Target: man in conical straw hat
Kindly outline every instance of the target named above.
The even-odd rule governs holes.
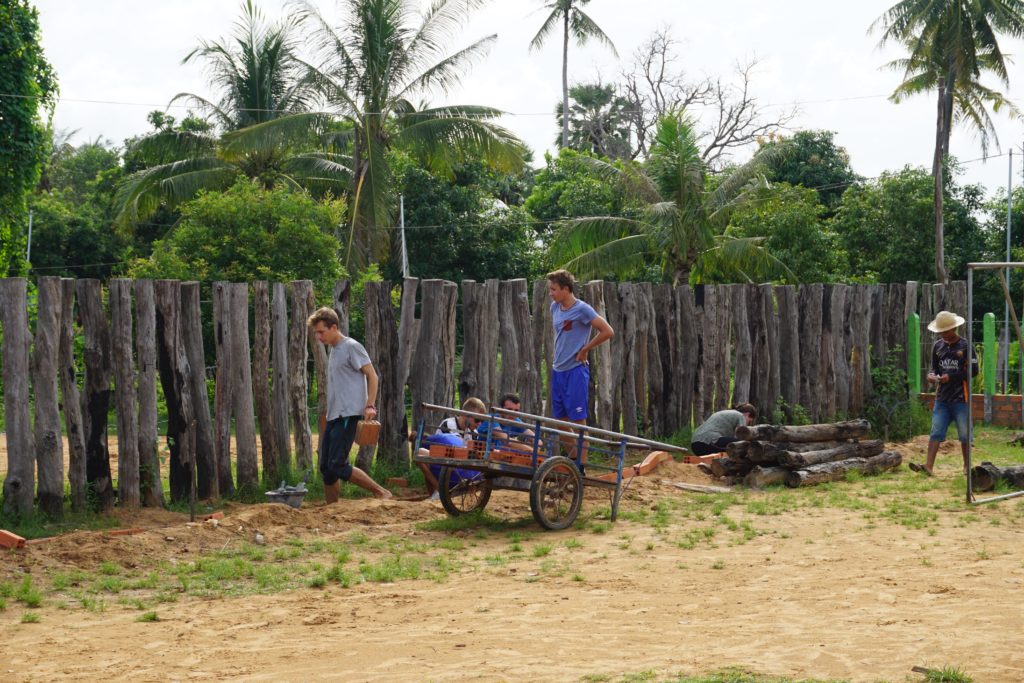
[[[967,342],[957,334],[957,329],[966,322],[960,315],[947,311],[940,311],[928,325],[928,330],[939,335],[933,346],[931,361],[931,371],[927,376],[928,382],[936,384],[936,397],[933,410],[926,464],[910,463],[910,469],[932,476],[939,444],[945,440],[948,427],[955,420],[958,437],[961,447],[965,472],[968,460],[969,430],[968,382],[978,373],[977,360]]]

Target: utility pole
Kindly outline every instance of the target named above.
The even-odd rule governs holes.
[[[29,209],[28,224],[27,251],[26,252],[26,263],[30,263],[31,246],[32,240],[33,218],[33,211]]]
[[[402,271],[404,279],[409,277],[409,266],[408,257],[405,234],[404,215],[404,195],[400,195],[400,225],[401,247]]]
[[[1013,152],[1012,146],[1009,151],[1007,197],[1006,247],[1006,262],[1011,262],[1011,240],[1012,218]],[[1009,320],[1008,303],[1004,302],[1004,342],[1009,350]],[[1007,353],[1007,361],[1003,369],[1003,381],[1004,393],[1009,394],[1008,376],[1009,357]],[[1005,274],[1008,291],[1010,286],[1010,269],[1006,268]]]

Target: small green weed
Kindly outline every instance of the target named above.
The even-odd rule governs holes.
[[[151,611],[141,614],[135,621],[142,622],[155,622],[159,621],[159,617],[155,611]]]
[[[28,611],[23,614],[21,618],[21,622],[26,624],[31,623],[39,623],[42,619],[38,613]]]

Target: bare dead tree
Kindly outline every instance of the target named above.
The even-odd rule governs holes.
[[[670,27],[666,26],[655,31],[634,53],[632,66],[623,73],[623,94],[630,101],[629,112],[631,132],[636,141],[635,156],[643,157],[648,154],[652,135],[659,119],[672,111],[688,108],[697,118],[703,159],[711,170],[718,170],[726,163],[733,152],[777,131],[783,130],[796,114],[796,109],[784,109],[770,115],[752,92],[753,75],[758,64],[756,58],[737,63],[733,80],[707,76],[694,80],[678,65],[681,60],[677,51],[678,41],[672,37]]]

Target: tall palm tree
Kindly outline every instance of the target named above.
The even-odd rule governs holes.
[[[333,27],[308,0],[297,0],[298,16],[311,29],[310,44],[317,52],[317,63],[310,66],[310,75],[332,110],[346,125],[346,130],[334,137],[334,143],[351,148],[352,185],[350,189],[352,220],[347,268],[386,258],[389,246],[388,226],[394,219],[396,199],[392,194],[388,150],[401,147],[437,174],[451,174],[455,165],[465,159],[482,159],[495,169],[513,171],[522,167],[527,148],[514,135],[492,121],[502,113],[494,108],[473,105],[426,107],[414,103],[438,91],[444,94],[457,85],[469,66],[485,54],[497,36],[491,35],[450,53],[454,34],[483,0],[436,0],[421,14],[417,0],[341,0],[344,15],[339,26]]]
[[[998,144],[986,105],[997,111],[1009,104],[1003,95],[981,84],[982,75],[992,75],[1005,85],[1009,85],[1007,59],[997,42],[1000,34],[1016,38],[1024,36],[1024,0],[903,0],[892,7],[873,24],[872,29],[882,31],[880,45],[895,40],[905,45],[909,53],[907,58],[890,62],[890,67],[903,71],[904,79],[890,98],[896,103],[911,95],[934,90],[937,94],[936,131],[932,170],[934,183],[936,278],[947,283],[949,278],[944,262],[943,171],[953,124],[962,121],[980,131],[984,152],[990,138]]]
[[[589,163],[594,171],[620,184],[639,207],[634,216],[599,216],[563,220],[554,239],[550,256],[583,279],[608,272],[625,277],[647,264],[660,263],[667,278],[677,284],[701,280],[711,273],[728,280],[755,281],[790,272],[761,246],[764,238],[738,238],[722,234],[733,209],[767,189],[763,174],[775,151],[764,147],[750,161],[735,170],[712,191],[707,190],[706,169],[691,118],[678,111],[660,119],[645,167],[635,163],[617,165],[590,158]]]
[[[316,194],[330,192],[339,197],[347,188],[351,176],[349,158],[324,148],[318,140],[334,128],[330,116],[309,110],[317,92],[305,76],[307,66],[296,56],[297,27],[295,19],[268,25],[251,0],[242,3],[242,16],[230,41],[203,42],[183,59],[183,63],[202,58],[209,68],[212,85],[220,94],[218,103],[193,93],[179,93],[171,102],[184,99],[206,111],[225,133],[219,136],[210,132],[162,128],[138,142],[144,156],[173,160],[143,169],[126,178],[115,195],[116,224],[125,229],[151,215],[162,204],[172,206],[192,198],[201,190],[226,190],[239,174],[255,179],[268,188],[279,185]]]
[[[204,97],[191,93],[179,93],[170,101],[186,100],[211,115],[224,130],[236,130],[293,113],[307,111],[314,100],[315,92],[310,83],[304,79],[304,65],[297,55],[299,42],[295,18],[268,24],[252,0],[243,0],[241,19],[236,23],[233,36],[228,40],[204,41],[181,60],[183,64],[203,59],[209,73],[210,83],[220,93],[220,101],[215,103]]]
[[[618,54],[612,41],[598,25],[580,8],[590,2],[590,0],[552,0],[545,4],[543,8],[552,10],[530,43],[531,50],[540,48],[552,33],[560,21],[562,25],[563,42],[562,77],[562,111],[569,111],[568,60],[568,48],[570,36],[574,38],[579,46],[592,38],[606,45],[617,58]],[[567,118],[562,117],[562,129],[561,148],[569,147],[569,127]]]

